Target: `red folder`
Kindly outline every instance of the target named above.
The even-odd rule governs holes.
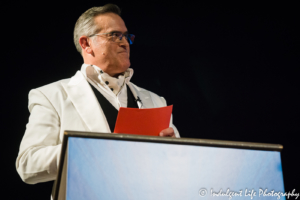
[[[157,108],[147,108],[143,109],[133,108],[128,108],[120,107],[114,131],[114,133],[121,133],[132,134],[145,135],[158,136],[161,131],[169,127],[170,121],[173,105]]]

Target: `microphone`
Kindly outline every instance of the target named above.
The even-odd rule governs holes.
[[[138,95],[137,98],[135,101],[138,102],[142,103],[142,102],[139,97]]]

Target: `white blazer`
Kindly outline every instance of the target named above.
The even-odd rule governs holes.
[[[55,180],[56,178],[63,136],[65,130],[87,131],[95,132],[112,133],[110,129],[105,116],[97,99],[86,79],[79,70],[71,79],[66,79],[56,82],[47,85],[30,91],[29,96],[29,103],[28,105],[30,113],[29,121],[26,126],[26,130],[21,143],[19,153],[16,162],[16,168],[23,181],[30,184]],[[164,98],[137,86],[130,82],[127,84],[135,97],[139,97],[142,102],[142,106],[139,102],[139,108],[153,108],[166,106],[166,102]],[[172,123],[172,117],[169,125],[174,129],[176,137],[180,137],[176,128]]]

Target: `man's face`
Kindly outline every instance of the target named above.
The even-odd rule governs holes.
[[[130,50],[129,45],[127,41],[124,36],[121,42],[114,42],[110,36],[110,34],[105,34],[97,36],[91,37],[91,47],[93,51],[95,60],[94,64],[101,68],[105,72],[112,76],[116,76],[116,75],[125,71],[129,68],[130,64],[130,58],[129,60]],[[95,24],[99,27],[101,27],[101,31],[96,34],[116,32],[126,33],[127,29],[124,22],[120,16],[116,14],[112,13],[106,13],[95,17]]]

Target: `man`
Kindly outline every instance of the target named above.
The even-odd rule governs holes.
[[[129,81],[133,74],[133,70],[129,68],[130,64],[129,56],[130,52],[129,43],[133,42],[134,36],[129,34],[124,22],[120,16],[120,10],[116,5],[108,4],[102,7],[95,7],[90,9],[83,13],[76,23],[74,31],[74,40],[76,48],[82,55],[84,62],[81,69],[72,78],[59,81],[30,91],[29,96],[29,110],[31,114],[26,129],[20,148],[19,154],[16,161],[16,168],[21,177],[24,182],[31,184],[48,181],[55,180],[57,172],[58,164],[63,136],[63,131],[68,130],[87,131],[109,133],[113,131],[117,114],[120,107],[152,108],[167,106],[164,99],[151,92],[136,86]],[[160,136],[171,137],[179,137],[179,133],[173,125],[171,118],[170,127],[160,132]]]

